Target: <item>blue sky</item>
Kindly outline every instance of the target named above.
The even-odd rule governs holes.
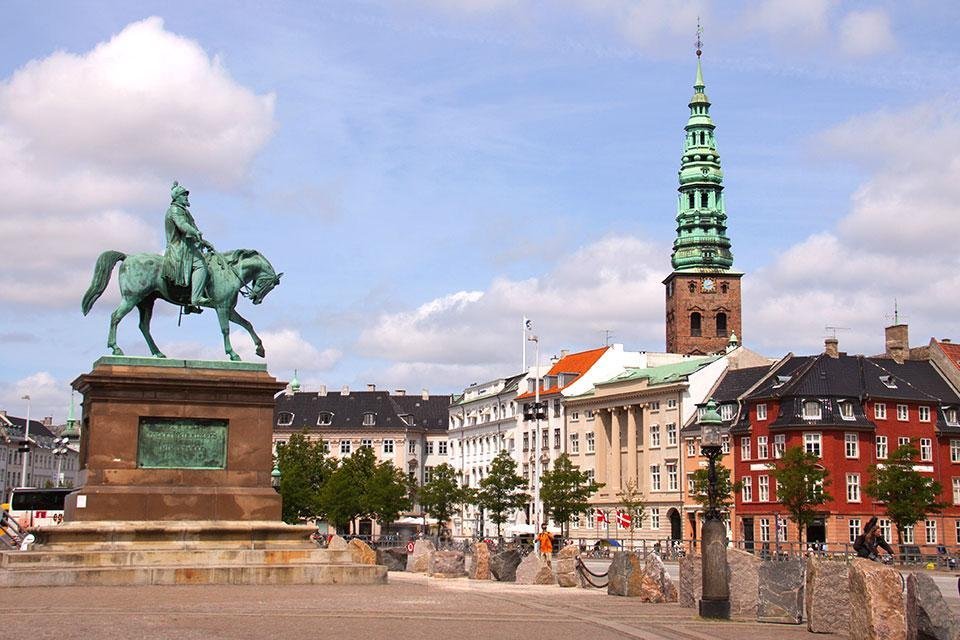
[[[0,43],[0,226],[9,276],[0,286],[0,408],[22,415],[22,394],[32,394],[37,412],[64,419],[71,381],[103,353],[109,312],[117,299],[115,280],[89,317],[80,316],[79,301],[101,250],[162,251],[162,221],[172,179],[188,185],[197,222],[217,248],[256,247],[287,275],[261,306],[240,305],[264,338],[271,373],[287,380],[296,368],[307,385],[400,387],[445,392],[519,369],[520,317],[532,317],[546,354],[601,345],[605,329],[629,349],[663,349],[662,278],[667,276],[682,136],[695,68],[694,44],[697,16],[704,25],[704,71],[723,162],[735,266],[744,272],[744,343],[770,356],[821,349],[825,325],[841,326],[841,348],[877,353],[896,298],[916,344],[951,335],[960,306],[954,227],[960,193],[960,133],[953,80],[958,58],[952,26],[960,23],[960,9],[948,2],[577,0],[373,0],[278,4],[223,2],[7,3],[6,23],[18,25]],[[213,313],[176,322],[175,307],[163,307],[154,318],[154,336],[170,357],[222,357]],[[121,325],[120,344],[128,354],[146,353],[132,315]],[[234,335],[245,359],[256,359],[243,336]]]

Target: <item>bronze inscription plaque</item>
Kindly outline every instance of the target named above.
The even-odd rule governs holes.
[[[137,464],[141,468],[190,469],[225,469],[228,420],[141,417],[139,425]]]

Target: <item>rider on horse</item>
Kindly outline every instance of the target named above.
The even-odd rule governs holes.
[[[200,305],[210,304],[210,300],[206,294],[208,267],[202,249],[214,250],[212,245],[203,238],[189,209],[188,190],[175,181],[171,190],[171,203],[165,215],[165,230],[167,246],[164,256],[163,277],[177,287],[191,288],[190,304],[184,306],[185,313],[201,313]]]

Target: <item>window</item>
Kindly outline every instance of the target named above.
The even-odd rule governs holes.
[[[875,419],[886,419],[886,403],[875,403],[874,408],[874,413]]]
[[[818,457],[821,457],[821,452],[822,438],[821,433],[817,432],[818,433],[804,433],[804,444],[805,452],[812,453]]]
[[[433,455],[434,453],[434,442],[428,440],[426,443],[426,450],[425,455]]]
[[[694,337],[698,337],[702,335],[702,322],[701,313],[695,312],[690,315],[690,335]]]
[[[693,473],[687,473],[687,492],[689,496],[693,496],[696,492],[696,487]]]
[[[372,449],[372,439],[361,439],[360,447],[371,447]]]
[[[701,208],[708,208],[708,192],[704,191],[705,192],[701,192]],[[700,135],[700,140],[701,144],[704,144],[704,138],[702,132]]]
[[[944,412],[945,421],[952,426],[956,426],[958,423],[958,414],[956,408],[946,408]]]
[[[667,404],[667,408],[669,409],[678,407],[677,406],[677,400],[675,399],[668,399]],[[658,407],[659,409],[659,404]]]
[[[727,337],[727,318],[726,314],[721,312],[716,314],[716,335],[719,337]]]
[[[721,419],[725,421],[733,420],[735,405],[729,403],[721,405],[720,410]]]
[[[767,407],[766,403],[759,403],[756,407],[756,414],[758,420],[767,420]]]
[[[393,454],[395,449],[395,441],[392,439],[384,439],[382,445],[382,450],[384,454]]]
[[[408,426],[415,426],[415,416],[408,414],[400,416],[401,420]]]
[[[679,491],[677,463],[668,463],[666,467],[668,479],[668,491]]]
[[[587,409],[585,412],[586,419],[587,421],[591,421],[595,419],[595,413],[593,410]]]
[[[346,455],[351,453],[351,441],[347,440],[340,440],[340,455]]]
[[[525,431],[522,435],[522,446],[524,451],[527,451],[529,448],[529,433]]]
[[[593,469],[589,469],[585,471],[585,472],[588,482],[594,482],[595,480],[595,470]]]
[[[579,419],[579,411],[572,411],[570,415],[570,420],[573,421],[578,421]]]
[[[742,500],[744,502],[752,502],[752,478],[749,476],[745,476],[742,480],[742,488],[741,486]]]
[[[660,508],[650,508],[651,525],[651,529],[660,530]]]
[[[658,401],[650,401],[647,408],[651,411],[659,411],[660,407],[660,402]]]
[[[748,437],[741,437],[741,460],[749,460],[751,456],[751,439],[748,435]]]
[[[667,435],[667,446],[677,446],[677,430],[676,423],[669,423],[666,425]]]
[[[854,433],[844,433],[845,453],[845,458],[859,458],[858,434]]]
[[[448,455],[448,441],[440,441],[437,443],[438,451],[438,455]]]
[[[424,483],[432,482],[432,474],[434,468],[431,466],[426,466],[424,469]]]
[[[650,426],[650,447],[655,448],[660,447],[660,428],[658,424],[654,424]]]
[[[950,439],[950,458],[952,463],[960,463],[960,440],[956,439]]]
[[[892,529],[891,522],[888,518],[881,518],[879,521],[880,533],[884,540],[889,542],[892,538],[891,537],[891,533]]]
[[[325,411],[319,413],[317,425],[320,426],[327,426],[332,425],[333,417],[334,414],[331,412]]]
[[[929,406],[920,406],[918,408],[919,420],[922,422],[931,422],[931,414]]]
[[[769,489],[769,476],[765,475],[758,476],[758,500],[761,502],[767,502],[770,500]]]
[[[694,439],[689,439],[686,441],[687,449],[687,456],[692,457],[696,455],[696,447]]]
[[[770,523],[768,518],[762,518],[759,520],[760,534],[760,542],[770,542]]]
[[[821,406],[819,402],[814,400],[809,401],[804,401],[802,405],[802,415],[803,419],[812,420],[818,420],[822,418],[821,410]]]
[[[768,459],[768,436],[757,436],[757,443],[758,447],[757,454],[758,459]]]
[[[595,453],[595,434],[592,432],[588,432],[586,435],[586,445],[588,453]]]
[[[560,399],[554,399],[553,404],[553,417],[559,418],[561,414],[561,403]]]
[[[861,530],[861,522],[859,518],[853,518],[849,520],[848,528],[849,542],[853,543],[860,534]]]
[[[960,505],[960,477],[953,477],[952,480],[952,491],[953,501],[952,501],[954,505]]]
[[[579,434],[575,433],[570,434],[570,439],[571,453],[579,453]]]
[[[915,544],[914,530],[914,526],[909,526],[905,527],[902,533],[902,542],[905,544]]]
[[[278,426],[288,426],[292,424],[294,418],[294,414],[289,412],[280,412],[278,416],[278,420],[277,422]]]
[[[908,410],[908,405],[904,404],[897,404],[897,421],[907,421],[909,413]]]
[[[411,441],[408,441],[408,454],[411,454],[415,455],[417,450],[417,442],[413,440],[409,440]],[[463,444],[461,444],[461,447],[463,447]]]
[[[853,403],[849,401],[839,401],[838,404],[839,408],[840,416],[843,420],[855,420]]]
[[[892,376],[888,375],[880,375],[879,378],[881,382],[888,388],[896,390],[897,386]]]
[[[925,530],[926,544],[932,545],[937,543],[937,520],[929,519],[925,521]]]
[[[695,196],[693,192],[689,192],[691,193],[688,193],[688,208],[693,209],[695,206]]]
[[[887,436],[876,436],[876,455],[877,459],[887,459],[888,455],[888,440]]]
[[[376,413],[368,412],[363,414],[363,420],[362,424],[365,426],[372,426],[376,424]]]
[[[541,432],[541,439],[540,443],[542,448],[544,449],[548,448],[548,438],[549,430],[544,428]]]
[[[554,428],[554,436],[553,449],[559,449],[561,445],[561,430],[558,428]]]
[[[846,476],[846,492],[847,502],[860,502],[860,475],[855,473],[848,473]]]
[[[721,436],[721,441],[722,453],[725,455],[730,453],[730,436],[726,435]]]
[[[932,461],[932,439],[928,438],[920,438],[920,461]]]
[[[774,458],[779,459],[783,458],[785,451],[786,434],[775,434],[774,437]]]
[[[651,490],[656,491],[661,491],[661,482],[660,465],[650,465],[651,481]]]
[[[907,436],[900,436],[902,437],[898,437],[898,447],[902,446],[906,446],[910,445],[911,442],[909,437]]]

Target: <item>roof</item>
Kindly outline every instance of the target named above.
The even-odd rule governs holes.
[[[736,401],[767,374],[774,365],[765,366],[749,367],[740,369],[726,370],[719,384],[711,397],[719,404]]]
[[[545,376],[558,376],[558,384],[539,391],[541,396],[558,392],[573,382],[592,368],[596,363],[611,347],[606,347],[566,355],[553,365]],[[575,374],[575,377],[564,385],[559,385],[559,374]],[[525,392],[516,398],[520,399],[535,397],[535,392]]]
[[[960,369],[960,344],[950,342],[938,341],[934,341],[938,346],[957,369]]]
[[[622,373],[606,381],[597,383],[597,386],[619,383],[629,381],[647,379],[650,386],[683,381],[690,375],[722,357],[719,355],[691,358],[675,363],[651,367],[642,368],[632,367],[628,368]]]
[[[274,413],[274,424],[278,425],[280,413],[293,413],[292,422],[282,428],[296,431],[305,429],[314,430],[365,430],[372,432],[411,429],[441,432],[447,431],[449,417],[450,395],[431,395],[424,399],[422,395],[392,395],[386,391],[357,391],[346,394],[334,393],[323,395],[312,392],[298,392],[291,394],[283,394],[277,398]],[[333,413],[331,424],[320,427],[318,423],[321,412]],[[363,425],[363,418],[368,412],[376,415],[375,425]],[[409,422],[403,419],[408,416]]]
[[[7,435],[12,438],[23,438],[26,419],[13,416],[7,415],[6,420],[10,425],[3,425]],[[42,422],[32,419],[30,421],[29,434],[30,438],[52,438],[56,437]]]
[[[526,377],[528,373],[520,373],[504,378],[504,384],[503,388],[495,393],[488,393],[481,396],[466,399],[466,390],[462,393],[454,395],[450,404],[452,406],[464,404],[469,404],[487,399],[491,397],[512,393],[518,390],[520,381]],[[468,389],[485,386],[491,383],[487,382],[482,384],[474,385],[470,385]]]

